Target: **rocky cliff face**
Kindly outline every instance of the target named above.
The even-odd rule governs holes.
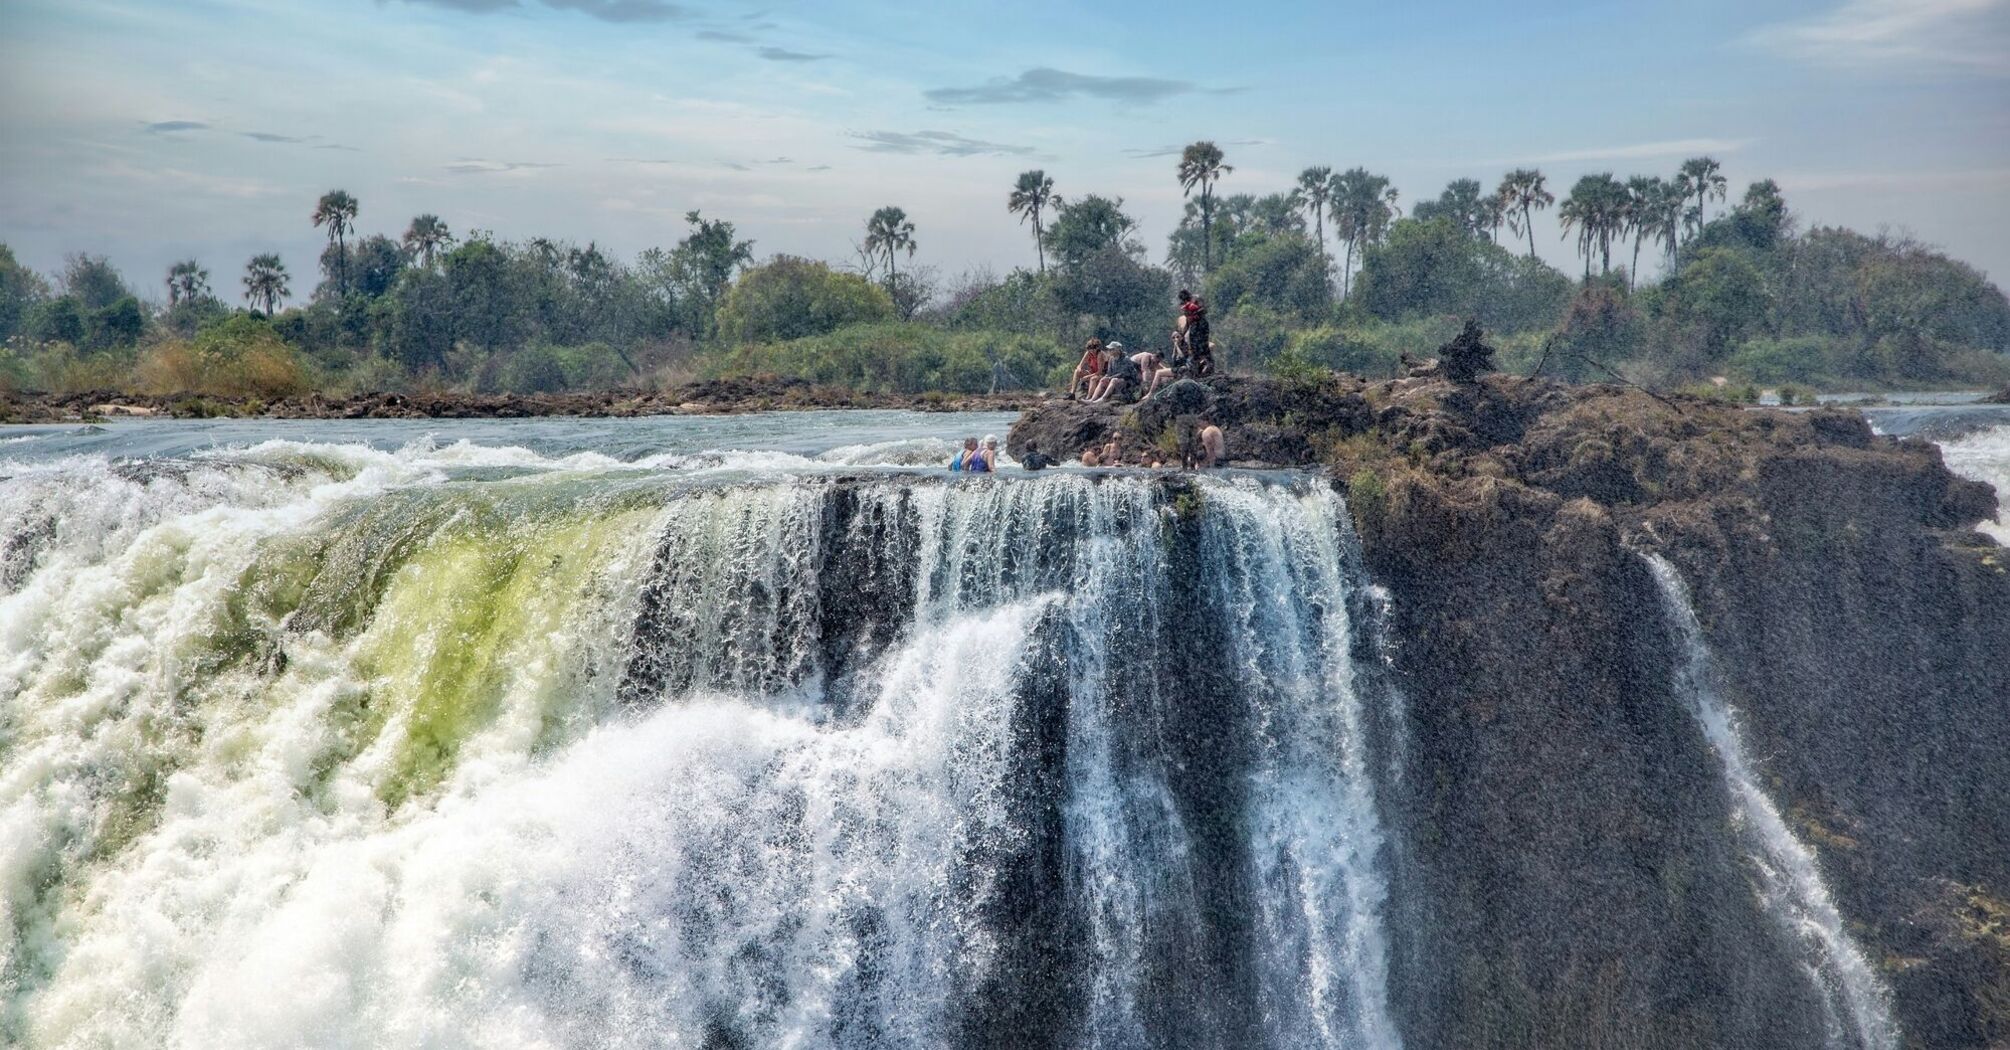
[[[1347,490],[1372,575],[1389,590],[1389,662],[1405,698],[1404,746],[1386,794],[1399,845],[1391,927],[1399,941],[1391,992],[1411,1046],[1828,1046],[1831,1028],[1789,935],[1760,913],[1752,861],[1727,831],[1732,805],[1704,737],[1675,695],[1676,635],[1639,552],[1656,551],[1680,569],[1768,792],[1796,837],[1815,852],[1849,928],[1888,987],[1908,1046],[1984,1047],[2010,1042],[2010,555],[1969,527],[1995,510],[1992,491],[1948,474],[1934,445],[1879,438],[1853,413],[1751,411],[1612,388],[1571,388],[1497,375],[1464,387],[1431,378],[1370,385],[1342,377],[1298,383],[1225,379],[1186,385],[1134,409],[1052,402],[1029,411],[1010,441],[1067,453],[1117,432],[1135,459],[1183,444],[1202,421],[1225,428],[1230,459],[1265,465],[1324,464]]]

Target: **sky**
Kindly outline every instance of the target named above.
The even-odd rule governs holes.
[[[360,199],[359,230],[398,236],[415,213],[438,213],[454,231],[593,242],[626,258],[682,238],[688,210],[734,222],[762,258],[780,252],[849,263],[874,208],[899,204],[917,225],[918,262],[947,275],[1033,264],[1032,234],[1004,205],[1017,172],[1043,168],[1060,194],[1121,196],[1156,259],[1183,205],[1174,170],[1179,145],[1210,138],[1234,165],[1220,192],[1281,192],[1306,165],[1363,166],[1392,177],[1405,208],[1462,176],[1492,186],[1509,167],[1540,166],[1559,198],[1582,173],[1669,174],[1688,155],[1717,157],[1738,195],[1750,180],[1775,178],[1802,222],[1912,235],[1980,267],[2003,285],[2010,274],[2010,0],[1693,0],[1681,4],[1604,0],[1185,3],[927,0],[174,0],[0,0],[0,237],[27,265],[53,273],[69,252],[103,253],[156,299],[168,264],[193,256],[230,296],[250,255],[278,251],[306,295],[324,235],[308,219],[320,193],[342,187]],[[1538,253],[1570,272],[1577,266],[1550,213],[1535,230]]]

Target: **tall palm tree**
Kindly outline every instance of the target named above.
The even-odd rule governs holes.
[[[1584,276],[1588,279],[1591,256],[1595,250],[1601,257],[1601,273],[1609,273],[1611,244],[1615,238],[1624,234],[1628,196],[1626,187],[1609,173],[1582,176],[1558,209],[1565,237],[1576,231],[1579,251],[1585,258]]]
[[[1233,167],[1225,164],[1223,152],[1212,141],[1196,141],[1184,148],[1177,166],[1177,175],[1185,195],[1191,196],[1195,187],[1199,187],[1203,240],[1203,272],[1211,270],[1211,251],[1212,187],[1222,176],[1233,172]]]
[[[1720,201],[1725,200],[1727,192],[1727,180],[1721,171],[1721,165],[1712,158],[1705,156],[1684,161],[1678,172],[1676,183],[1683,190],[1683,199],[1695,198],[1696,208],[1692,214],[1695,230],[1700,233],[1705,220],[1706,197],[1714,196]]]
[[[1314,166],[1306,169],[1299,175],[1294,197],[1297,204],[1310,212],[1315,220],[1315,236],[1323,266],[1329,266],[1323,235],[1323,221],[1333,195],[1334,176],[1331,168],[1327,166]]]
[[[1537,169],[1517,169],[1505,175],[1496,192],[1496,198],[1500,202],[1510,233],[1527,235],[1530,258],[1536,258],[1536,251],[1532,225],[1532,211],[1545,209],[1555,201],[1554,195],[1546,190],[1546,177]]]
[[[338,288],[345,296],[347,291],[346,275],[347,261],[345,236],[352,228],[358,212],[358,201],[346,191],[337,189],[324,194],[318,201],[311,218],[315,228],[326,226],[330,239],[337,247],[338,275]]]
[[[1658,195],[1654,202],[1652,222],[1652,233],[1657,242],[1664,250],[1666,266],[1672,267],[1677,256],[1686,208],[1686,198],[1683,188],[1675,182],[1667,180],[1658,180]]]
[[[1489,195],[1481,203],[1488,240],[1498,245],[1500,232],[1506,221],[1506,205],[1498,196]]]
[[[1346,300],[1351,290],[1351,272],[1356,252],[1380,241],[1390,225],[1401,213],[1396,204],[1398,193],[1386,176],[1375,175],[1358,166],[1335,177],[1332,186],[1332,208],[1338,237],[1348,245],[1342,269],[1343,284],[1342,299]]]
[[[1665,182],[1658,176],[1636,176],[1629,177],[1625,185],[1627,196],[1624,209],[1624,230],[1631,235],[1634,242],[1632,262],[1628,275],[1629,291],[1636,287],[1641,245],[1644,240],[1654,235],[1659,219],[1662,197],[1665,193]]]
[[[446,224],[437,215],[426,213],[415,217],[401,239],[406,252],[419,259],[425,267],[431,267],[438,252],[452,245],[454,238]]]
[[[246,300],[254,305],[263,304],[265,314],[270,317],[275,311],[278,302],[290,294],[287,271],[280,257],[275,254],[267,253],[256,256],[249,261],[243,281]]]
[[[1022,223],[1030,221],[1035,235],[1039,272],[1044,273],[1044,229],[1041,212],[1048,207],[1059,207],[1064,203],[1061,197],[1053,193],[1053,180],[1041,170],[1021,172],[1008,198],[1008,212],[1021,216]]]
[[[888,290],[893,291],[897,276],[895,261],[898,251],[905,250],[911,259],[917,248],[914,223],[908,220],[903,209],[892,206],[879,208],[867,221],[865,250],[875,258],[881,252],[885,253],[888,266]]]
[[[169,304],[171,308],[184,302],[193,302],[209,294],[209,273],[194,258],[173,263],[168,272],[166,282],[170,297]]]

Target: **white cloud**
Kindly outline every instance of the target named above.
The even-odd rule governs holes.
[[[2010,75],[2010,0],[1847,0],[1839,7],[1823,15],[1761,27],[1747,36],[1747,42],[1815,63],[1847,67],[1908,66],[1947,69],[1998,76]]]

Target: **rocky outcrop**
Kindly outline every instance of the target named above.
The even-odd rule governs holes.
[[[1370,574],[1388,590],[1389,664],[1403,695],[1404,744],[1386,794],[1399,846],[1390,926],[1399,939],[1392,980],[1409,1046],[1823,1047],[1829,1029],[1800,963],[1802,948],[1761,911],[1714,758],[1674,689],[1677,638],[1639,551],[1658,551],[1680,569],[1775,802],[1819,860],[1846,920],[1895,996],[1894,1010],[1911,1046],[1988,1047],[2010,1042],[2010,600],[2010,555],[1970,527],[1995,512],[1994,492],[1946,471],[1933,444],[1877,437],[1854,411],[1766,412],[1616,387],[1570,387],[1499,374],[1458,385],[1436,375],[1389,382],[1220,378],[1180,384],[1139,405],[1036,404],[1010,433],[1015,455],[1031,442],[1062,456],[1118,436],[1128,465],[1179,449],[1204,422],[1224,427],[1231,461],[1254,466],[1324,465],[1348,492]]]
[[[1419,916],[1399,964],[1416,1045],[1823,1046],[1824,1028],[1788,940],[1756,910],[1744,856],[1724,833],[1728,805],[1700,736],[1671,692],[1672,632],[1636,551],[1657,550],[1680,567],[1779,806],[1819,857],[1845,914],[1896,996],[1896,1014],[1914,1045],[1984,1047],[2010,1039],[2010,958],[2002,928],[2010,859],[2010,558],[1970,526],[1994,512],[1994,493],[1945,471],[1935,445],[1876,437],[1855,413],[1753,411],[1608,387],[1570,388],[1496,375],[1470,387],[1410,380],[1365,388],[1375,425],[1333,446],[1328,460],[1349,490],[1371,572],[1389,589],[1393,664],[1405,692],[1411,745],[1395,797],[1408,848],[1399,885]]]
[[[1122,465],[1142,465],[1155,460],[1173,463],[1198,449],[1198,429],[1212,423],[1224,430],[1227,461],[1232,465],[1267,467],[1318,465],[1332,443],[1367,430],[1374,422],[1363,381],[1335,372],[1315,380],[1298,381],[1218,376],[1203,380],[1181,380],[1134,404],[1087,403],[1053,397],[1030,406],[1009,431],[1008,452],[1017,459],[1035,445],[1047,454],[1068,461],[1090,446],[1101,447],[1113,437],[1119,441]]]
[[[2007,387],[2003,390],[1983,398],[1983,403],[1994,404],[2010,404],[2010,387]]]

